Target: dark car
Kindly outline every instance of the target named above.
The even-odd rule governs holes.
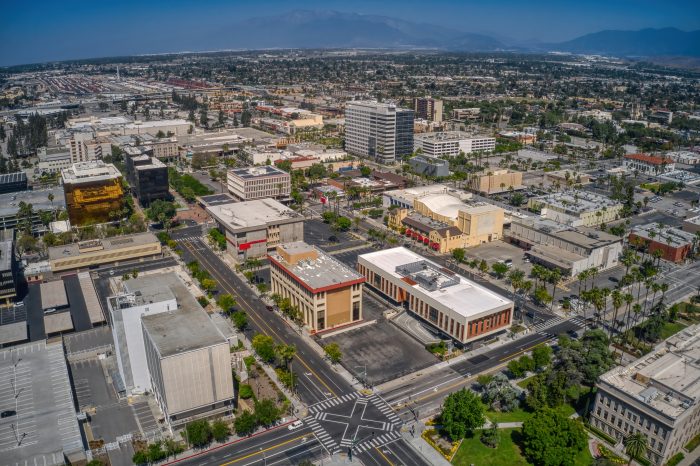
[[[273,311],[274,309],[274,307],[270,305],[266,305],[266,309],[269,311]]]
[[[0,418],[5,418],[16,415],[16,411],[14,410],[5,410],[0,413]]]

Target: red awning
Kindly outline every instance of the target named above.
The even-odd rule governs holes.
[[[429,244],[429,239],[428,237],[424,237],[423,240],[423,241],[425,244]]]
[[[412,232],[410,229],[406,229],[405,231],[405,235],[407,236],[411,236]]]

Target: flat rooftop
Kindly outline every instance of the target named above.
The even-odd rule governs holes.
[[[51,247],[48,251],[49,259],[54,260],[92,252],[114,250],[159,242],[155,235],[149,232],[120,236],[109,238],[92,240],[60,246]]]
[[[123,282],[123,293],[108,298],[113,309],[119,309],[130,308],[138,306],[172,300],[176,298],[171,288],[172,282],[168,278],[172,274],[143,275],[135,279],[129,279]]]
[[[692,244],[695,238],[695,234],[684,231],[677,228],[666,226],[660,229],[657,223],[650,223],[648,224],[640,225],[633,228],[631,232],[637,236],[645,239],[659,243],[666,244],[672,247],[680,247],[688,244]],[[650,234],[654,232],[654,238],[652,239]]]
[[[7,239],[5,240],[0,240],[0,271],[4,271],[11,270],[12,266],[12,261],[14,252],[12,239]]]
[[[61,170],[62,179],[64,183],[75,184],[109,180],[121,177],[121,172],[112,164],[106,164],[100,160],[75,163],[72,167]]]
[[[45,465],[64,464],[64,456],[75,459],[75,455],[84,455],[84,447],[76,415],[69,377],[62,343],[47,344],[43,341],[0,350],[0,411],[17,409],[17,415],[0,420],[0,452],[3,464],[38,464]],[[14,423],[20,435],[24,435],[21,446],[17,446],[17,440],[12,427]],[[13,386],[13,382],[18,389],[16,401]]]
[[[362,261],[370,266],[379,268],[386,274],[402,280],[411,286],[417,293],[429,297],[458,314],[468,318],[487,312],[491,312],[512,307],[513,302],[459,275],[452,272],[414,252],[403,247],[398,247],[369,253],[358,256],[358,261]]]
[[[568,213],[572,213],[579,214],[587,212],[600,210],[604,207],[608,208],[621,206],[622,204],[605,196],[586,191],[564,191],[560,192],[538,197],[530,199],[535,202],[558,208],[563,210]]]
[[[40,190],[21,191],[17,192],[0,194],[0,217],[13,216],[19,211],[19,205],[21,201],[27,204],[31,204],[35,212],[43,210],[55,210],[59,208],[65,208],[65,200],[63,188],[59,187],[50,189]],[[48,197],[49,193],[53,195],[53,203],[49,201]]]
[[[272,165],[261,165],[263,166],[250,167],[233,169],[229,169],[229,173],[244,179],[253,179],[261,177],[286,175],[289,176],[289,173]]]
[[[276,223],[298,221],[300,222],[304,220],[303,216],[273,199],[261,199],[249,201],[220,204],[206,207],[206,210],[220,223],[231,229],[242,229],[260,227]]]
[[[447,131],[443,132],[420,133],[415,135],[414,138],[419,140],[436,142],[457,141],[475,139],[494,139],[493,137],[484,135],[472,135],[468,133],[457,131]]]
[[[364,281],[364,277],[357,272],[319,249],[304,242],[298,241],[281,245],[277,248],[289,256],[302,255],[310,257],[291,264],[276,251],[269,254],[270,259],[276,262],[313,290],[317,290],[323,288],[347,285],[360,281]]]
[[[700,398],[700,325],[696,324],[681,331],[660,344],[650,353],[623,367],[618,367],[600,376],[600,381],[609,384],[630,396],[674,419],[679,417],[697,403]]]
[[[403,202],[412,206],[415,199],[420,199],[432,195],[442,194],[451,196],[455,198],[456,202],[471,199],[472,195],[463,191],[460,191],[441,184],[435,184],[433,185],[412,187],[410,188],[387,191],[383,195],[387,197],[399,199]]]
[[[58,280],[47,282],[39,284],[42,306],[43,310],[59,308],[68,306],[68,300],[63,280]]]
[[[549,219],[540,217],[530,217],[526,218],[513,218],[512,224],[519,224],[524,227],[538,231],[543,234],[558,238],[569,243],[588,249],[593,249],[622,241],[620,237],[591,228],[581,226],[577,227],[573,227],[553,221]]]
[[[189,351],[227,343],[224,337],[206,313],[201,307],[193,308],[183,307],[178,310],[143,316],[142,321],[144,329],[150,336],[162,357],[166,357]]]

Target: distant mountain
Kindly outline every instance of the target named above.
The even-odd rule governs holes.
[[[700,30],[687,32],[674,28],[653,29],[649,28],[635,31],[607,30],[584,35],[569,41],[556,44],[549,44],[542,46],[549,50],[565,51],[575,53],[600,54],[617,56],[638,57],[669,56],[680,56],[695,57],[700,56]]]
[[[426,23],[416,23],[384,16],[326,11],[296,10],[283,15],[252,18],[238,23],[217,34],[220,43],[232,48],[429,48],[434,48],[467,51],[491,51],[503,49],[504,45],[494,38],[478,34],[468,34],[464,32]]]

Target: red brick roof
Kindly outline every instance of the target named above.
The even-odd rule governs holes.
[[[638,153],[636,154],[626,154],[624,157],[628,159],[636,160],[654,165],[660,165],[673,163],[673,160],[669,158]]]

